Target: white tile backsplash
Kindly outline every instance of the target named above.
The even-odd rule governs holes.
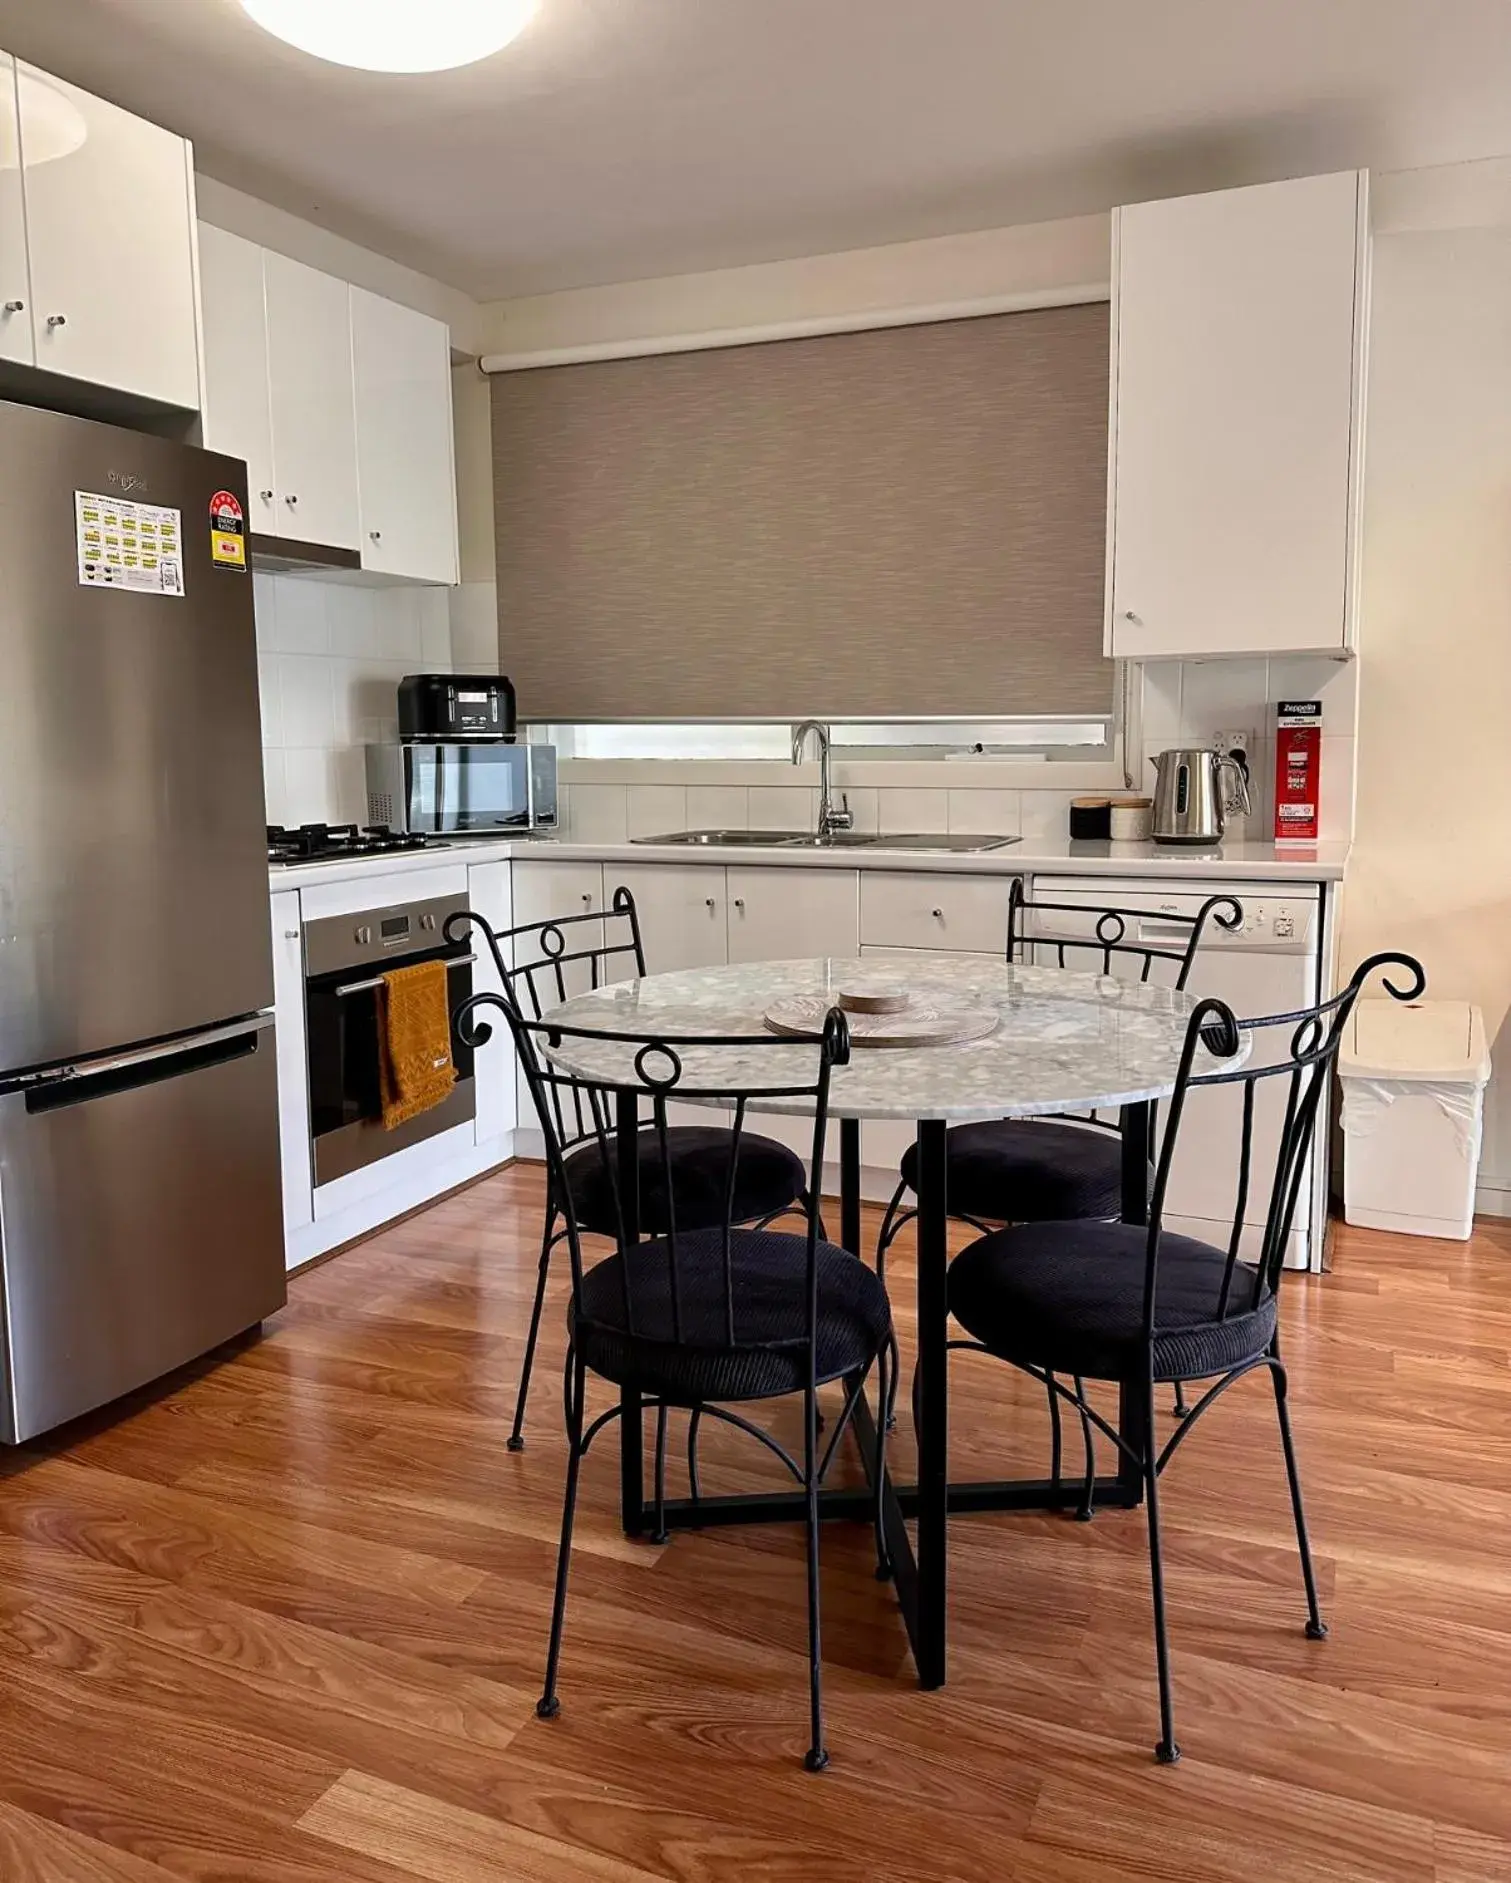
[[[613,843],[625,841],[627,836],[627,792],[619,785],[574,784],[569,787],[567,813],[569,834],[584,841]]]
[[[950,792],[944,789],[884,787],[878,790],[880,828],[883,833],[942,833],[948,830]]]
[[[749,827],[755,829],[807,831],[816,828],[818,794],[814,789],[798,786],[771,787],[757,786],[748,790],[748,807]]]
[[[686,794],[687,827],[691,829],[742,829],[748,826],[748,793],[745,787],[719,786],[688,786]]]
[[[366,821],[364,743],[397,737],[397,685],[407,671],[451,671],[449,591],[401,587],[363,587],[312,577],[258,574],[254,577],[267,813],[270,823]]]
[[[1020,835],[1021,795],[1018,791],[992,788],[950,789],[948,796],[948,829],[952,834]]]
[[[626,835],[630,839],[675,833],[689,827],[686,787],[672,785],[633,785],[627,788],[625,810]]]

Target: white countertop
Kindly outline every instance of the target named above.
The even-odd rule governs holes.
[[[709,847],[552,839],[467,839],[432,844],[422,851],[269,867],[274,892],[346,881],[375,871],[396,872],[447,864],[506,860],[539,861],[779,866],[797,868],[884,870],[974,875],[1048,874],[1248,882],[1327,882],[1342,879],[1350,848],[1345,841],[1322,842],[1315,846],[1279,849],[1272,843],[1232,843],[1212,849],[1052,837],[1028,839],[997,850],[947,853],[892,850],[884,845],[829,849],[791,849],[750,846]]]

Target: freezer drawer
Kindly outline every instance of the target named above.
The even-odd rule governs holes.
[[[17,1443],[170,1371],[275,1312],[285,1301],[275,1052],[271,1014],[86,1066],[75,1079],[0,1096],[0,1261],[3,1265],[4,1342],[0,1357],[0,1440]]]

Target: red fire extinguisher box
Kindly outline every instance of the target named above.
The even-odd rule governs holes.
[[[1320,771],[1322,712],[1321,701],[1288,701],[1278,703],[1277,714],[1274,839],[1277,845],[1317,843],[1319,833]]]

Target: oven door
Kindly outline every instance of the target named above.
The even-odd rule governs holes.
[[[410,743],[403,748],[408,831],[428,835],[457,835],[513,831],[529,828],[533,820],[529,745],[501,742]]]
[[[379,1078],[380,976],[370,967],[345,967],[307,976],[306,999],[311,1127],[314,1179],[317,1188],[467,1122],[476,1116],[473,1053],[452,1030],[451,1047],[458,1078],[444,1103],[388,1131],[382,1124]],[[473,955],[465,944],[403,954],[388,965],[410,965],[438,958],[447,960],[452,1010],[471,995]]]

